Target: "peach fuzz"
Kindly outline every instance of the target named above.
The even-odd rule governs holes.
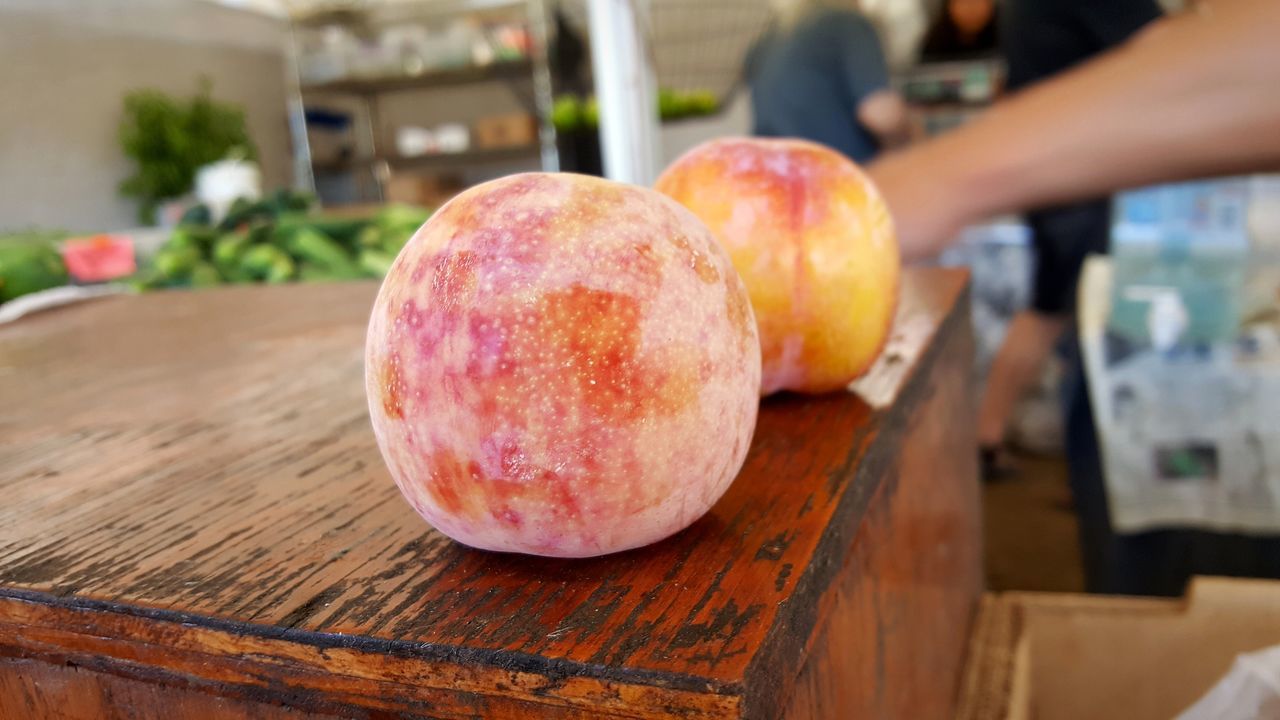
[[[646,545],[683,529],[707,512],[732,482],[744,461],[756,422],[761,350],[746,291],[730,260],[701,222],[678,204],[651,190],[579,175],[533,173],[506,177],[467,190],[441,208],[414,236],[394,263],[375,301],[366,343],[366,389],[377,443],[397,484],[413,508],[440,532],[475,548],[565,557],[593,556]]]
[[[726,248],[749,291],[759,328],[763,357],[762,395],[785,389],[816,394],[842,388],[869,368],[887,340],[896,308],[900,270],[899,251],[887,207],[870,181],[852,161],[824,146],[802,140],[730,138],[707,142],[692,149],[672,164],[657,181],[656,189],[681,203],[702,219]]]

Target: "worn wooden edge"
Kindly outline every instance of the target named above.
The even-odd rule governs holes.
[[[1013,691],[1013,668],[1017,643],[1022,634],[1023,624],[1021,615],[1006,598],[988,594],[981,599],[972,627],[965,653],[965,663],[957,703],[956,720],[985,720],[1004,717]]]
[[[930,397],[930,370],[952,343],[946,342],[969,323],[970,282],[966,279],[952,305],[907,375],[896,402],[879,414],[879,422],[854,444],[840,472],[853,471],[814,553],[821,561],[810,564],[798,578],[794,592],[779,609],[760,649],[754,656],[745,673],[742,717],[747,718],[780,718],[794,688],[796,675],[779,678],[773,675],[774,668],[793,668],[798,674],[821,630],[822,608],[830,603],[835,581],[853,551],[853,540],[859,529],[858,518],[862,517],[869,503],[882,486],[892,487],[897,479],[895,466],[898,448],[870,442],[876,433],[902,431],[916,408]],[[861,460],[855,468],[848,467],[861,455]]]
[[[1000,720],[1017,717],[1025,706],[1028,680],[1029,624],[1031,615],[1065,615],[1084,613],[1093,616],[1171,617],[1186,613],[1190,603],[1185,599],[1099,595],[1094,596],[1071,593],[1028,591],[1008,591],[986,594],[982,597],[970,632],[956,713],[956,720]]]
[[[967,278],[904,379],[897,402],[876,414],[875,425],[863,428],[840,467],[829,474],[829,484],[842,495],[811,562],[798,578],[795,592],[781,607],[741,681],[727,682],[694,675],[564,660],[511,651],[318,632],[242,622],[198,614],[0,586],[0,655],[72,664],[115,675],[181,686],[320,712],[339,712],[373,708],[412,713],[473,715],[474,703],[457,703],[463,696],[507,703],[515,712],[541,714],[570,706],[622,717],[730,717],[775,718],[781,715],[820,626],[821,608],[851,551],[860,515],[884,482],[890,482],[896,448],[874,446],[877,433],[905,426],[914,408],[927,397],[928,376],[945,342],[967,319],[970,286]],[[777,667],[788,671],[782,678],[773,674]],[[183,673],[161,667],[188,668]]]
[[[635,718],[668,717],[737,717],[739,697],[704,679],[618,667],[593,666],[526,655],[261,626],[162,610],[116,606],[104,602],[54,596],[36,591],[0,589],[0,655],[75,665],[123,677],[193,688],[260,702],[283,704],[322,713],[377,709],[443,717],[473,715],[477,697],[535,717],[571,707]]]

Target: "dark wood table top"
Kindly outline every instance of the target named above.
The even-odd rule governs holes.
[[[888,348],[855,393],[766,399],[746,466],[722,500],[690,529],[650,547],[590,560],[561,560],[480,552],[459,546],[430,528],[402,499],[378,455],[367,416],[361,369],[366,321],[377,285],[364,283],[235,288],[111,298],[26,318],[0,329],[0,639],[13,627],[26,628],[22,642],[87,653],[131,654],[132,662],[234,678],[268,676],[287,661],[305,686],[308,674],[343,674],[353,695],[369,691],[373,680],[488,694],[499,712],[502,698],[626,710],[626,714],[738,714],[741,702],[776,708],[784,699],[822,610],[817,600],[842,565],[867,502],[886,472],[877,437],[895,432],[936,333],[961,321],[966,275],[958,270],[918,269],[906,271],[898,321]]]

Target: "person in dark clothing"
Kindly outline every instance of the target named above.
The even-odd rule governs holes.
[[[1008,64],[1007,86],[1009,90],[1017,90],[1069,69],[1098,54],[1121,44],[1163,13],[1156,0],[1005,0],[999,14],[1001,52]]]
[[[789,27],[770,32],[749,52],[744,74],[751,88],[755,135],[770,137],[796,137],[818,142],[837,150],[857,162],[869,162],[882,147],[892,146],[907,138],[909,123],[905,103],[889,86],[889,76],[882,48],[874,27],[861,13],[850,10],[820,9],[805,14]]]
[[[1002,345],[994,360],[980,408],[978,430],[985,476],[998,477],[1007,466],[1002,449],[1009,419],[1022,395],[1035,383],[1045,363],[1067,328],[1075,309],[1075,290],[1086,255],[1107,251],[1111,216],[1109,197],[1033,210],[1026,215],[1036,253],[1030,309],[1014,316]],[[1064,71],[1121,43],[1162,14],[1155,0],[1005,0],[1000,13],[1001,48],[1008,66],[1007,87],[1012,93]]]
[[[926,61],[937,61],[971,59],[994,55],[997,49],[996,0],[947,0],[943,11],[926,35],[921,56]]]
[[[1118,48],[1001,101],[997,109],[952,132],[878,161],[869,170],[892,213],[904,259],[931,257],[956,240],[959,229],[982,219],[1041,204],[1074,200],[1127,187],[1280,169],[1280,94],[1275,92],[1275,68],[1280,66],[1280,44],[1275,43],[1275,28],[1280,26],[1280,3],[1251,0],[1213,0],[1176,16],[1158,20]],[[1067,408],[1067,453],[1089,591],[1113,593],[1177,593],[1192,574],[1280,577],[1280,538],[1182,528],[1118,534],[1111,525],[1096,428],[1075,343],[1068,344],[1075,349],[1063,387]],[[1109,18],[1106,29],[1125,16],[1119,2],[1070,0],[1070,8]],[[1068,52],[1075,42],[1060,42],[1055,32],[1026,37],[1027,53],[1042,59],[1054,47]],[[1037,14],[1046,5],[1062,11],[1067,3],[1038,0],[1026,7]],[[1076,30],[1077,37],[1115,37],[1108,32]]]

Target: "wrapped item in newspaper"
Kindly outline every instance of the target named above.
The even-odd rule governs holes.
[[[1171,527],[1191,527],[1228,532],[1280,533],[1280,376],[1280,343],[1271,325],[1250,327],[1237,341],[1186,345],[1176,341],[1184,310],[1152,308],[1152,342],[1140,345],[1108,330],[1107,322],[1113,277],[1110,260],[1092,257],[1086,264],[1081,284],[1080,339],[1101,451],[1112,524],[1119,533]]]
[[[1271,250],[1272,233],[1267,222],[1278,195],[1274,178],[1236,178],[1153,187],[1127,193],[1118,198],[1110,259],[1090,258],[1081,281],[1079,311],[1080,334],[1114,529],[1121,533],[1176,526],[1256,533],[1280,533],[1280,359],[1280,294],[1275,279],[1280,257]]]

